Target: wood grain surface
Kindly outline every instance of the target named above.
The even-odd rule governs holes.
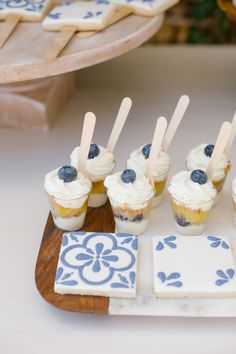
[[[163,14],[152,18],[131,15],[89,38],[78,38],[75,35],[58,58],[50,60],[44,60],[42,56],[58,34],[58,32],[47,32],[43,30],[41,23],[25,23],[21,22],[0,51],[0,84],[48,77],[72,71],[102,62],[118,56],[139,46],[153,35],[161,27],[163,20]]]
[[[49,214],[38,256],[35,272],[35,280],[37,288],[44,299],[52,305],[64,310],[78,312],[104,313],[108,313],[109,302],[109,298],[94,296],[64,295],[56,294],[53,289],[54,285],[54,280],[56,271],[62,236],[64,231],[57,228],[54,224],[51,214]],[[106,205],[99,208],[89,208],[86,218],[84,226],[81,230],[90,232],[94,231],[101,232],[114,232],[115,226],[110,204],[108,202]]]

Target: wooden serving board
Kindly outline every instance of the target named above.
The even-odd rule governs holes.
[[[46,225],[38,256],[35,272],[35,279],[38,290],[44,299],[52,305],[64,310],[78,312],[108,313],[109,302],[109,298],[105,297],[94,296],[62,295],[55,293],[53,289],[54,285],[54,280],[56,271],[62,236],[64,231],[55,226],[50,212]],[[114,221],[111,208],[109,202],[106,205],[99,208],[89,208],[87,213],[83,231],[114,232],[115,228]]]

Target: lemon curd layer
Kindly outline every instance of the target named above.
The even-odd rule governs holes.
[[[104,185],[104,181],[102,180],[100,181],[98,181],[92,182],[92,189],[90,193],[93,194],[102,194],[106,193],[106,189]]]
[[[88,204],[88,197],[85,201],[83,205],[79,208],[66,208],[56,203],[54,199],[53,198],[49,198],[49,199],[52,209],[56,215],[62,217],[62,218],[73,217],[73,216],[77,217],[83,213],[86,212]]]
[[[173,211],[175,215],[184,217],[184,219],[188,222],[192,224],[201,224],[205,222],[207,218],[209,210],[205,211],[204,211],[200,209],[192,209],[183,205],[177,205],[177,204],[173,202],[171,203]]]
[[[153,184],[155,184],[155,189],[157,197],[158,196],[162,194],[165,188],[166,183],[166,179],[162,181],[157,181]]]

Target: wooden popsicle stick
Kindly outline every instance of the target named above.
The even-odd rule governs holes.
[[[90,146],[92,139],[96,121],[96,117],[94,113],[90,112],[87,112],[84,118],[84,121],[83,126],[81,139],[79,156],[77,170],[85,174],[86,169],[86,165],[88,157]]]
[[[50,46],[43,55],[43,57],[42,58],[46,60],[51,60],[57,58],[61,52],[66,46],[72,38],[77,30],[78,29],[77,26],[64,26],[60,31],[58,35],[57,35],[55,39]]]
[[[118,112],[117,117],[115,122],[109,139],[107,145],[107,149],[111,152],[113,152],[117,143],[118,140],[121,132],[125,123],[132,105],[132,101],[129,97],[125,97],[122,101],[120,108]]]
[[[218,136],[215,145],[207,170],[208,177],[211,181],[212,180],[213,174],[219,160],[222,155],[223,152],[232,132],[232,124],[227,121],[222,124],[222,125]]]
[[[124,18],[133,13],[133,11],[131,8],[125,7],[119,7],[115,12],[111,18],[108,22],[105,28],[109,27],[110,26]],[[88,38],[102,31],[102,30],[98,31],[90,31],[78,32],[76,36],[77,36],[77,38],[83,39]]]
[[[188,106],[190,101],[188,96],[186,95],[182,95],[179,100],[168,127],[164,138],[163,145],[162,147],[164,151],[167,151],[178,128]]]
[[[17,15],[9,15],[3,23],[1,23],[0,32],[0,49],[2,48],[12,33],[13,32],[20,21],[21,20],[21,16]]]
[[[236,135],[236,112],[235,110],[234,116],[231,123],[232,125],[232,132],[228,142],[225,148],[225,152],[224,150],[226,156],[229,157],[229,154],[234,140]]]
[[[157,120],[156,126],[153,138],[150,152],[146,167],[145,175],[147,176],[151,184],[154,186],[153,174],[153,170],[155,163],[156,160],[161,150],[162,145],[166,130],[167,126],[167,119],[161,116]]]

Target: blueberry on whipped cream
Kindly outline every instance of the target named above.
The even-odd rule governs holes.
[[[134,170],[130,169],[127,169],[123,171],[121,175],[121,180],[125,183],[133,183],[136,179],[136,174]]]
[[[212,144],[210,144],[206,146],[204,150],[204,152],[207,157],[211,157],[214,149],[214,145]]]
[[[145,159],[148,159],[150,154],[151,146],[151,144],[147,144],[143,146],[142,151],[143,156],[144,154]]]
[[[60,179],[67,183],[71,182],[75,180],[77,176],[77,171],[75,167],[68,165],[63,165],[58,171],[58,175],[59,179]]]
[[[192,172],[190,177],[192,181],[197,183],[200,184],[205,184],[207,182],[208,178],[207,173],[202,170],[199,169],[197,170],[192,171]]]
[[[93,144],[90,144],[89,154],[88,155],[88,159],[93,159],[99,155],[100,151],[100,150],[97,144],[95,143],[91,143]]]

